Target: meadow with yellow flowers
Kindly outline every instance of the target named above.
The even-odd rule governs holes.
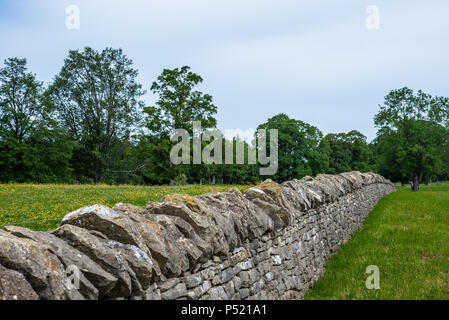
[[[11,184],[0,184],[0,228],[6,225],[17,225],[40,231],[46,231],[56,228],[67,213],[82,207],[97,204],[102,204],[111,207],[120,202],[143,206],[149,201],[156,201],[165,196],[172,193],[183,193],[191,195],[200,195],[212,191],[221,191],[236,187],[242,191],[252,186],[240,185],[196,185],[174,186],[142,186],[120,185],[116,186],[106,185],[100,185],[30,184]]]

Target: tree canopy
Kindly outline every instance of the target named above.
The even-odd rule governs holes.
[[[413,191],[418,191],[420,182],[426,181],[444,173],[444,157],[446,153],[448,132],[447,121],[447,112],[449,104],[449,99],[445,97],[432,96],[420,90],[415,94],[411,89],[406,87],[401,89],[391,91],[385,98],[384,104],[380,106],[380,111],[375,117],[375,124],[379,129],[376,141],[377,163],[379,171],[386,176],[398,180],[411,182]]]
[[[312,175],[316,173],[314,165],[318,156],[317,152],[317,148],[322,136],[321,131],[317,128],[302,121],[289,118],[286,114],[281,113],[267,120],[267,122],[260,125],[257,129],[278,129],[278,142],[279,168],[277,172],[271,179],[283,181],[307,175]],[[266,136],[269,136],[268,131]]]
[[[146,106],[143,100],[146,91],[137,80],[138,71],[121,49],[106,48],[100,51],[87,47],[82,50],[70,50],[59,72],[49,85],[39,81],[34,73],[28,71],[26,59],[8,58],[0,69],[0,182],[42,182],[134,184],[199,183],[256,183],[267,178],[278,182],[321,173],[335,174],[355,170],[364,172],[375,171],[394,181],[412,182],[412,190],[418,190],[420,182],[441,179],[449,179],[449,98],[427,94],[420,90],[416,92],[406,87],[389,92],[374,119],[379,134],[370,144],[361,132],[354,130],[348,132],[323,134],[317,127],[283,113],[276,114],[256,128],[266,130],[266,140],[270,142],[270,129],[277,129],[278,141],[273,146],[278,148],[278,163],[270,157],[270,165],[278,169],[274,175],[264,176],[260,170],[267,167],[255,159],[253,164],[247,160],[257,155],[259,161],[265,156],[255,152],[255,145],[238,137],[227,137],[216,129],[217,108],[211,95],[201,91],[203,78],[187,66],[162,70],[149,89],[156,99],[154,105]],[[174,165],[169,157],[178,141],[172,140],[174,129],[185,129],[190,140],[194,135],[194,121],[200,121],[202,138],[199,142],[202,161],[206,157],[214,161],[194,162],[193,151],[188,157],[190,164]],[[258,140],[258,129],[252,137],[247,137],[249,130],[244,133],[245,138]],[[223,159],[218,159],[218,150],[210,145],[221,147]],[[189,146],[191,151],[199,144],[189,140]],[[272,154],[267,142],[266,159]]]
[[[327,172],[334,174],[355,170],[362,172],[368,172],[373,170],[372,157],[373,157],[371,149],[367,143],[366,138],[363,134],[356,130],[353,130],[347,133],[329,134],[324,137],[323,141],[327,142],[329,153],[329,164]]]
[[[53,182],[61,180],[71,181],[71,169],[69,164],[73,145],[67,134],[52,117],[52,109],[44,103],[45,99],[43,84],[37,80],[35,75],[27,71],[26,59],[10,58],[4,61],[4,67],[0,69],[0,181],[32,182]]]
[[[74,139],[78,142],[75,157],[79,156],[83,157],[74,161],[75,171],[99,182],[103,179],[107,169],[121,157],[111,151],[128,138],[132,132],[133,128],[139,128],[139,113],[143,107],[143,103],[140,99],[145,92],[136,80],[139,71],[132,68],[133,62],[124,55],[121,49],[106,48],[100,52],[88,47],[82,51],[70,50],[61,70],[48,90],[48,94],[57,112],[57,117],[62,126],[69,129]],[[83,161],[84,157],[90,161]]]
[[[214,117],[217,112],[217,108],[213,103],[211,95],[206,94],[194,89],[203,82],[202,77],[190,71],[190,67],[184,66],[180,68],[171,69],[164,69],[162,73],[158,76],[157,81],[153,82],[151,89],[159,98],[155,106],[146,107],[144,110],[147,115],[147,126],[153,134],[164,137],[169,137],[171,132],[176,129],[184,129],[192,133],[192,126],[194,121],[201,121],[201,127],[204,129],[216,127],[216,120]]]
[[[10,58],[4,61],[5,66],[0,69],[0,127],[2,136],[9,136],[21,142],[29,138],[31,133],[40,122],[46,117],[47,111],[42,102],[42,94],[43,90],[42,83],[36,80],[36,76],[34,74],[27,72],[26,59]]]

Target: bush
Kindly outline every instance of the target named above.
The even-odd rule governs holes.
[[[182,173],[182,174],[177,175],[174,180],[174,184],[179,186],[180,185],[186,185],[187,183],[187,178],[186,174]]]

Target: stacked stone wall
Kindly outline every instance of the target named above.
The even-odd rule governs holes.
[[[187,195],[175,194],[164,197],[160,202],[149,202],[145,208],[126,204],[118,204],[111,208],[100,205],[82,208],[67,215],[59,228],[50,232],[37,232],[18,227],[9,226],[0,231],[0,299],[145,299],[154,300],[191,299],[300,299],[324,272],[326,260],[362,226],[364,220],[381,198],[395,190],[393,183],[376,174],[353,172],[336,175],[320,175],[315,178],[308,177],[279,184],[268,180],[242,193],[235,189],[193,197]]]

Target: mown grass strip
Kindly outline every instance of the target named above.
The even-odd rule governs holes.
[[[363,228],[354,233],[350,241],[339,249],[337,253],[328,260],[325,274],[306,295],[305,299],[449,299],[449,183],[439,183],[428,186],[423,186],[420,192],[412,193],[408,188],[402,187],[398,191],[382,199],[365,221]],[[368,290],[364,284],[368,276],[365,271],[369,265],[375,265],[379,267],[380,273],[380,290]]]

